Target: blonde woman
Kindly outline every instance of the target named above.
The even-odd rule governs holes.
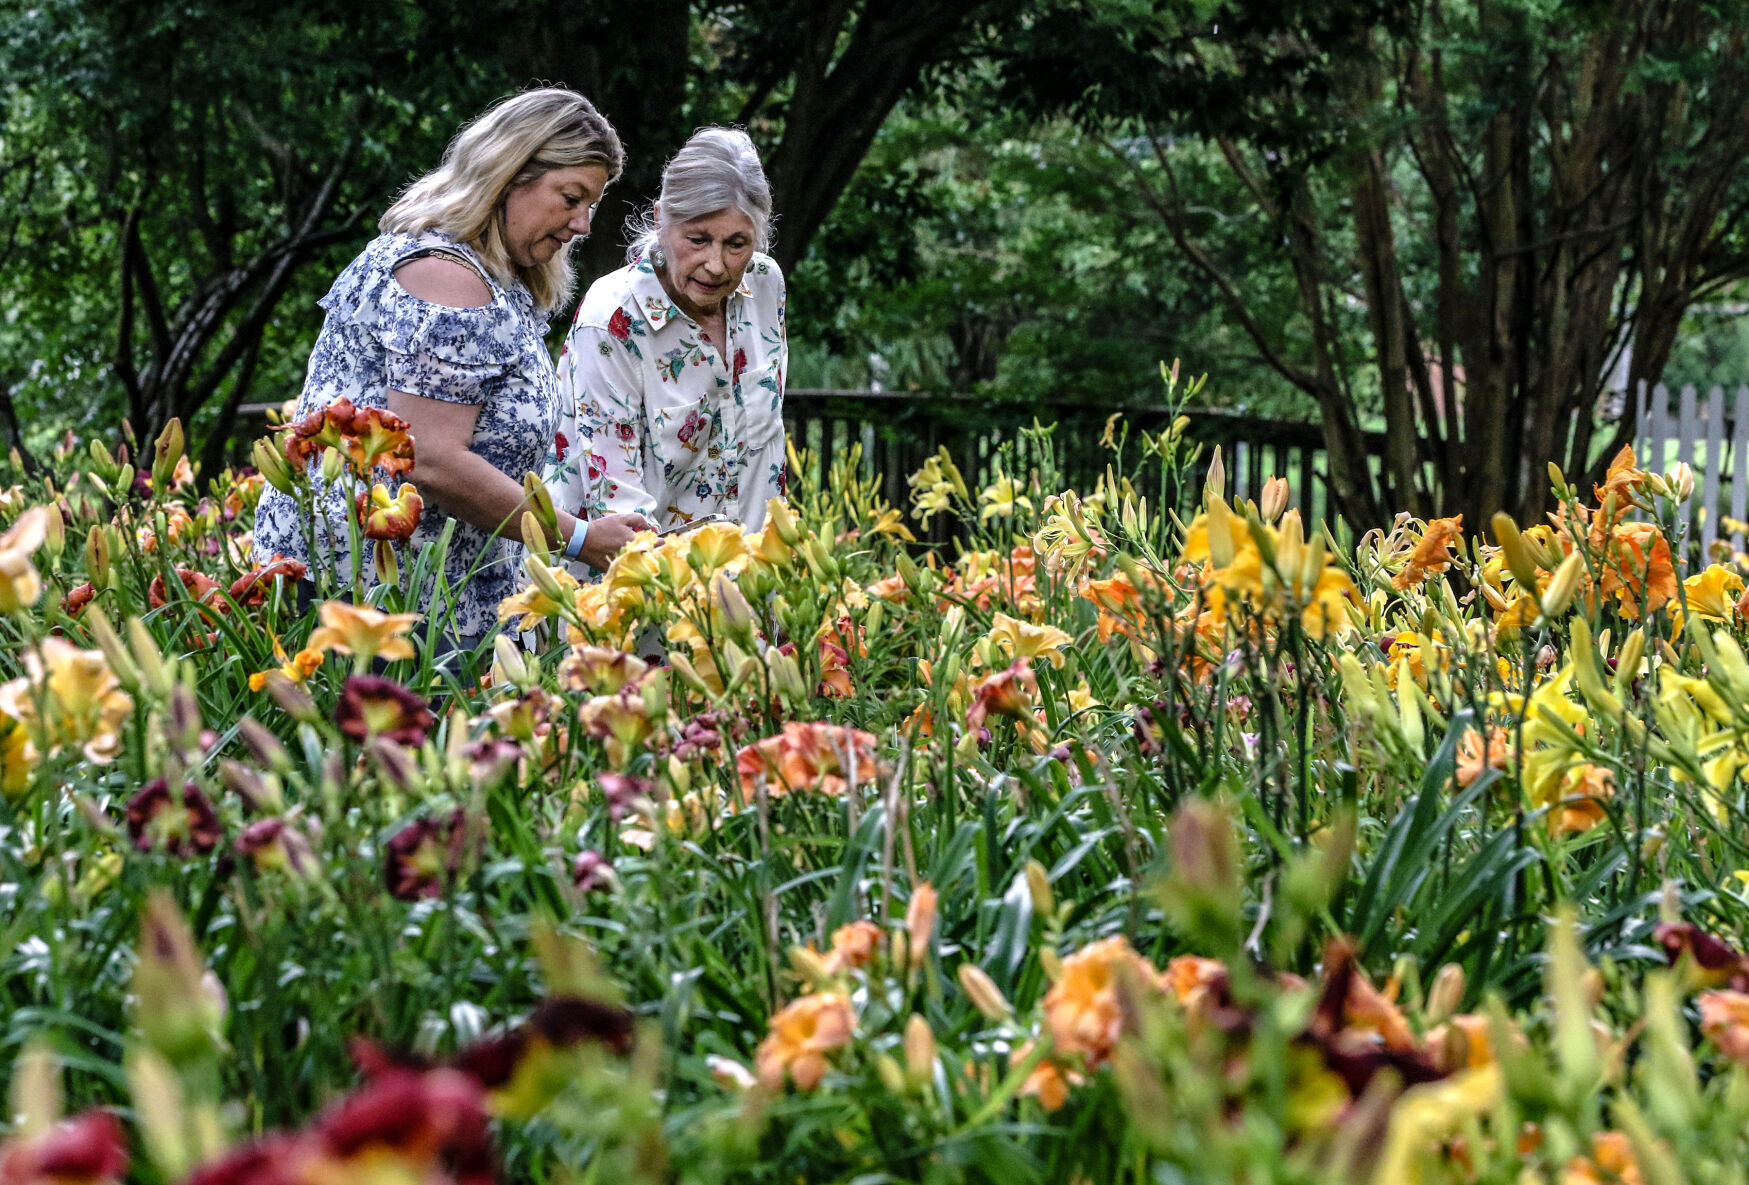
[[[346,397],[359,408],[384,408],[408,422],[416,444],[415,482],[427,507],[410,547],[436,540],[452,518],[456,523],[446,560],[452,601],[427,608],[447,621],[451,644],[470,650],[496,623],[496,605],[518,585],[523,474],[540,468],[553,440],[558,408],[556,376],[544,338],[548,317],[574,283],[567,245],[588,232],[593,207],[624,165],[615,130],[582,95],[548,87],[515,95],[489,109],[455,136],[439,168],[414,182],[380,219],[379,234],[343,272],[320,303],[327,315],[309,363],[297,413],[301,417]],[[269,489],[258,509],[255,545],[257,556],[285,555],[313,565],[333,562],[328,555],[307,556],[307,528],[290,497]],[[585,524],[562,512],[558,539],[572,556],[602,563],[647,522],[631,514]],[[348,540],[349,499],[338,486],[324,488],[311,465],[317,488],[318,537]]]
[[[782,408],[787,360],[784,278],[777,264],[764,253],[771,235],[772,194],[754,145],[741,130],[715,127],[697,131],[664,170],[659,200],[628,253],[628,265],[597,280],[581,302],[559,363],[561,421],[547,471],[555,506],[598,523],[634,513],[669,531],[708,516],[724,516],[751,530],[762,525],[768,499],[785,492],[785,448]]]

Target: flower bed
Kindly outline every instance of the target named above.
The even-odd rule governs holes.
[[[155,445],[149,477],[100,445],[60,449],[53,470],[0,496],[0,924],[0,993],[16,1120],[0,1149],[0,1181],[348,1182],[353,1181],[1724,1181],[1749,1158],[1749,962],[1744,947],[1749,684],[1741,556],[1688,572],[1670,542],[1691,477],[1642,473],[1626,452],[1595,491],[1554,478],[1560,511],[1537,526],[1403,520],[1358,541],[1300,521],[1273,481],[1255,503],[1227,499],[1217,458],[1191,523],[1150,511],[1123,477],[1153,465],[1175,481],[1189,461],[1175,431],[1112,443],[1112,475],[1094,491],[1057,490],[1049,429],[1029,433],[990,489],[971,491],[945,455],[913,477],[915,513],[957,515],[972,542],[955,554],[919,549],[849,455],[751,535],[721,525],[633,543],[599,582],[581,582],[537,553],[501,621],[539,639],[436,662],[415,589],[441,563],[401,550],[424,508],[404,485],[414,446],[376,412],[299,424],[256,451],[260,473],[219,475],[201,493],[173,431]],[[300,614],[291,593],[303,565],[249,562],[251,506],[264,481],[304,489],[291,455],[358,484],[358,531],[336,545],[343,580]]]

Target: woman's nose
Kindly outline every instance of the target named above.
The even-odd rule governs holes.
[[[589,231],[591,220],[591,211],[585,207],[568,222],[568,227],[576,235],[586,235]]]

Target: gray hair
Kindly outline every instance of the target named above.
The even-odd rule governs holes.
[[[753,222],[756,250],[767,250],[772,236],[772,190],[749,134],[738,128],[714,126],[698,129],[665,166],[656,211],[644,210],[632,221],[628,260],[634,260],[645,254],[666,228],[726,209],[736,209]]]

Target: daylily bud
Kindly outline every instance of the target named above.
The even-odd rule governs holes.
[[[805,983],[815,990],[832,982],[833,976],[820,955],[809,947],[803,946],[790,947],[789,956],[791,970]]]
[[[94,524],[88,532],[84,555],[87,570],[94,585],[102,587],[108,586],[111,581],[111,555],[107,535],[102,524]]]
[[[1048,981],[1054,984],[1062,980],[1063,968],[1061,957],[1056,950],[1048,947],[1039,950],[1039,959],[1041,968],[1044,972]]]
[[[1452,1015],[1462,1001],[1466,985],[1465,972],[1459,964],[1449,963],[1440,968],[1428,993],[1425,1014],[1426,1023],[1436,1023]]]
[[[751,647],[754,631],[752,609],[734,579],[725,571],[719,571],[711,578],[711,589],[713,597],[721,608],[726,626],[731,636]]]
[[[802,538],[796,519],[785,501],[780,498],[773,498],[767,502],[767,514],[782,541],[792,547],[797,546]]]
[[[961,964],[958,970],[958,978],[962,988],[973,1005],[986,1019],[997,1022],[1007,1019],[1012,1013],[1011,1006],[993,980],[976,964],[968,962]]]
[[[277,669],[266,672],[264,683],[265,689],[283,711],[303,724],[318,724],[323,718],[310,694],[301,685]]]
[[[551,549],[547,532],[541,527],[537,514],[532,510],[525,510],[520,521],[521,537],[530,559],[546,563],[551,561]]]
[[[557,514],[549,491],[539,475],[533,472],[526,472],[523,481],[524,494],[530,509],[524,513],[533,513],[539,523],[547,532],[556,534],[558,526]]]
[[[695,692],[707,695],[711,693],[710,687],[700,676],[688,658],[678,651],[671,651],[668,656],[668,661],[671,668],[681,676],[682,682]]]
[[[114,496],[117,501],[127,501],[133,486],[136,471],[133,465],[125,463],[119,466],[113,483]]]
[[[180,418],[172,417],[155,441],[152,476],[154,495],[164,497],[170,489],[177,464],[184,456],[185,442],[183,426]]]
[[[1053,917],[1056,909],[1048,870],[1037,859],[1031,859],[1026,862],[1024,873],[1035,914],[1044,918]]]
[[[392,543],[387,540],[379,539],[374,541],[374,566],[377,578],[380,583],[391,585],[399,585],[399,575],[398,560]]]
[[[325,483],[331,484],[337,480],[344,471],[345,460],[343,454],[336,448],[329,446],[323,451],[320,467],[320,472]]]
[[[1617,693],[1624,696],[1629,694],[1634,679],[1638,676],[1639,668],[1644,656],[1646,641],[1646,632],[1641,628],[1630,632],[1618,652],[1613,681]]]
[[[1212,511],[1214,504],[1224,500],[1226,474],[1220,446],[1216,445],[1207,474],[1203,493],[1205,506]],[[1226,566],[1218,563],[1217,566]]]
[[[1396,663],[1400,727],[1405,740],[1413,753],[1420,754],[1424,748],[1425,732],[1421,707],[1422,693],[1410,672],[1410,666],[1407,658],[1402,658]]]
[[[792,704],[802,703],[810,698],[796,659],[775,647],[766,650],[765,660],[773,683],[782,698]]]
[[[494,682],[506,682],[526,691],[533,684],[520,647],[510,636],[501,633],[494,639]]]
[[[175,683],[175,664],[173,660],[166,660],[157,645],[143,619],[135,617],[129,619],[130,647],[140,671],[144,685],[160,697],[168,696]]]
[[[1693,494],[1695,482],[1694,471],[1687,462],[1679,462],[1665,477],[1672,496],[1679,502],[1688,500]]]
[[[525,558],[524,567],[532,582],[543,596],[556,603],[565,604],[570,598],[551,570],[538,554],[530,554]],[[524,514],[525,524],[533,515]]]
[[[1537,587],[1538,568],[1531,555],[1515,521],[1502,511],[1493,516],[1492,523],[1508,566],[1514,578],[1525,591],[1534,593]]]
[[[45,508],[46,513],[44,541],[43,546],[51,561],[51,566],[57,565],[65,549],[66,536],[65,523],[57,501],[50,501]]]
[[[141,671],[99,606],[94,603],[87,607],[83,620],[97,645],[104,655],[111,670],[126,689],[131,692],[137,692],[141,685]]]
[[[892,1094],[905,1094],[907,1087],[904,1071],[890,1054],[882,1053],[876,1059],[877,1073],[884,1087]]]
[[[920,1015],[914,1013],[907,1022],[903,1040],[907,1078],[912,1087],[920,1087],[933,1079],[937,1052],[937,1043],[928,1022]]]
[[[1542,599],[1541,605],[1543,616],[1550,620],[1562,615],[1570,605],[1584,571],[1584,557],[1582,552],[1575,550],[1557,568]]]
[[[254,441],[251,452],[252,461],[267,483],[279,492],[289,495],[295,491],[291,473],[282,451],[265,437]]]
[[[1287,481],[1279,477],[1272,477],[1266,480],[1259,502],[1260,517],[1267,523],[1275,523],[1286,510],[1289,493]]]

